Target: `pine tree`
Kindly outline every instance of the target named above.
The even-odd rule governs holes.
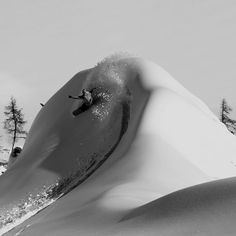
[[[11,151],[13,151],[15,143],[19,138],[26,138],[27,133],[24,129],[24,124],[25,126],[26,122],[24,119],[24,116],[22,112],[22,107],[20,110],[17,106],[15,97],[11,97],[10,102],[8,106],[5,106],[5,111],[4,113],[7,118],[6,119],[3,123],[4,123],[4,127],[12,139],[12,146]]]
[[[223,99],[221,105],[221,115],[220,119],[222,123],[224,123],[227,128],[231,133],[235,134],[236,130],[236,120],[231,119],[229,116],[229,115],[232,110],[232,108],[227,104],[226,99]]]

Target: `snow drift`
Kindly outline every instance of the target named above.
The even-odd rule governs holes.
[[[30,211],[35,213],[57,199],[56,202],[7,233],[6,235],[156,235],[233,235],[236,230],[234,222],[236,218],[235,212],[236,178],[216,180],[235,176],[236,148],[236,140],[201,101],[189,92],[160,67],[151,62],[138,58],[118,55],[106,59],[93,68],[78,73],[47,102],[34,121],[22,152],[16,162],[0,177],[0,203],[2,232],[6,232],[10,225],[16,226],[17,219],[25,217]],[[94,99],[93,105],[75,117],[72,112],[82,106],[81,101],[68,99],[68,95],[79,95],[83,88],[91,92]]]

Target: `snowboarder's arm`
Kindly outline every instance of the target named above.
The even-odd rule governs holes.
[[[75,99],[81,99],[80,96],[73,96],[69,95],[68,98]]]

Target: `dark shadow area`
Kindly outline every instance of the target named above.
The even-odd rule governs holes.
[[[86,174],[82,176],[79,174],[80,170],[79,170],[73,175],[72,175],[68,178],[62,178],[61,182],[64,184],[61,184],[65,187],[67,186],[67,188],[64,193],[64,195],[71,191],[71,190],[75,188],[83,182],[97,170],[110,156],[115,150],[119,144],[123,136],[126,132],[128,128],[130,119],[130,102],[128,101],[123,101],[121,104],[122,108],[122,112],[121,125],[120,133],[118,138],[114,145],[111,148],[103,157],[101,160],[94,160],[93,158],[90,164],[86,169],[87,173]],[[66,185],[63,183],[66,182]],[[62,180],[65,179],[65,181]]]
[[[88,104],[84,103],[83,104],[71,113],[75,116],[77,116],[82,113],[88,110],[91,106],[92,105],[86,105]]]

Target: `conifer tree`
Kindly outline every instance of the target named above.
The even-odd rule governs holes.
[[[11,97],[9,105],[5,106],[5,110],[4,113],[6,117],[5,121],[3,122],[4,124],[4,128],[11,137],[12,139],[12,145],[11,152],[14,148],[15,142],[20,138],[26,138],[27,133],[24,129],[24,124],[25,126],[26,122],[24,119],[24,116],[22,112],[22,108],[18,108],[16,103],[16,99],[13,97]]]
[[[232,108],[227,104],[226,99],[222,99],[221,107],[221,111],[220,118],[221,122],[224,123],[227,128],[231,133],[235,134],[236,130],[236,120],[231,119],[229,116],[229,115],[232,110]]]

